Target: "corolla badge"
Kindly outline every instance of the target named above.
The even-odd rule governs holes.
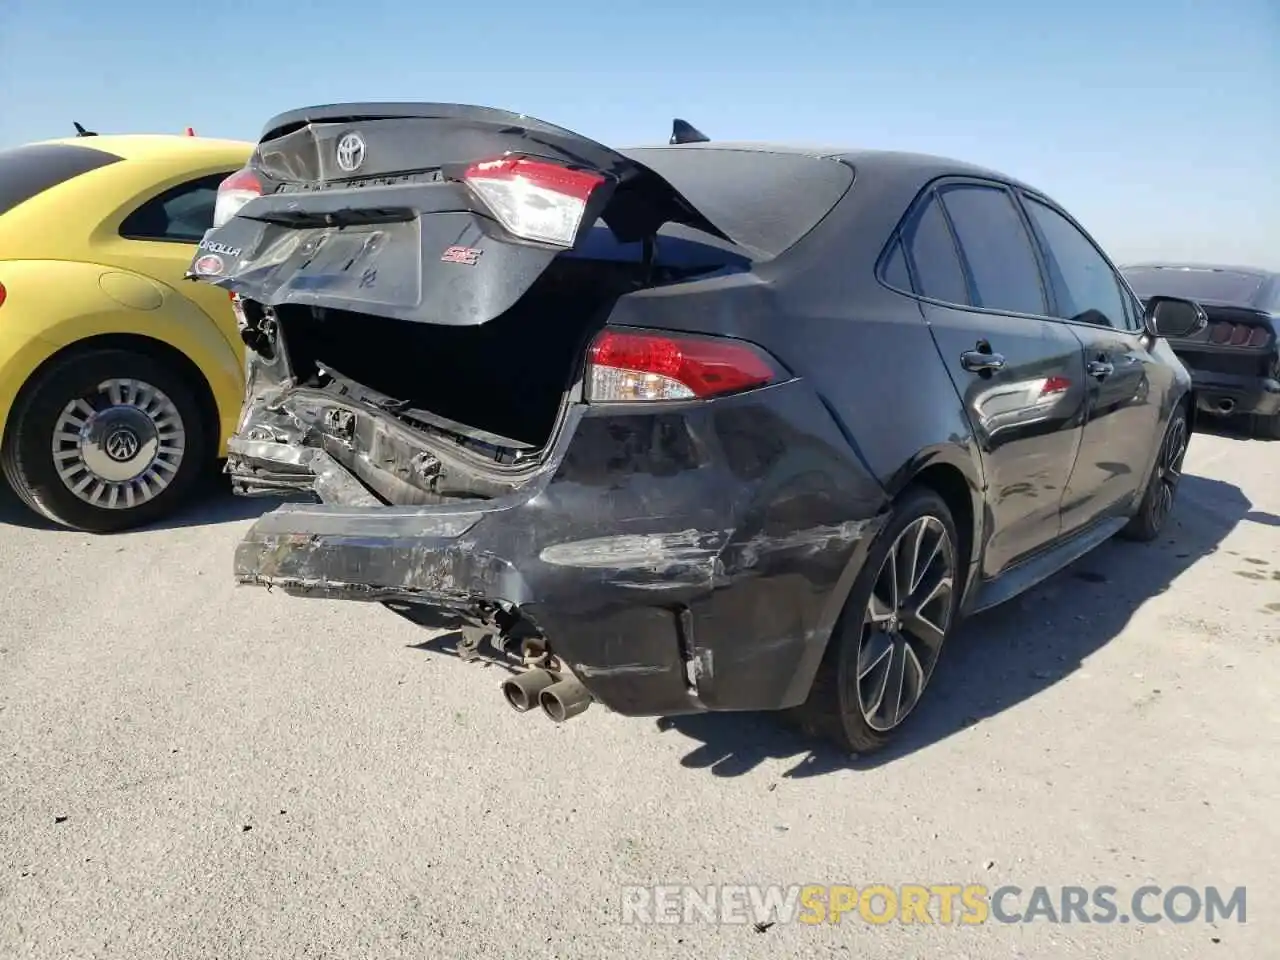
[[[365,159],[366,145],[364,139],[360,134],[353,132],[344,135],[338,140],[336,148],[336,161],[339,168],[344,172],[351,173],[359,169]]]

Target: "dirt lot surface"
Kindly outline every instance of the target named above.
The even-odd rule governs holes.
[[[1110,543],[1021,600],[969,622],[954,639],[901,748],[871,763],[819,751],[765,716],[627,720],[597,708],[563,727],[512,712],[500,698],[497,670],[459,663],[422,631],[375,606],[299,600],[231,584],[231,549],[261,506],[220,497],[168,528],[101,539],[40,527],[6,499],[0,517],[0,957],[53,958],[536,958],[669,957],[1058,958],[1276,957],[1280,909],[1280,444],[1197,435],[1169,537],[1155,546]],[[1247,922],[899,924],[870,924],[853,911],[838,924],[622,924],[623,884],[1013,884],[1025,891],[1005,911],[1025,910],[1033,887],[1114,885],[1122,914],[1142,885],[1247,888]]]

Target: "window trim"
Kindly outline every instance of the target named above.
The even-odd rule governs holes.
[[[1018,198],[1006,183],[971,178],[956,178],[936,189],[953,236],[961,263],[968,282],[970,299],[981,299],[976,279],[945,202],[944,196],[947,191],[966,188],[993,189],[1003,193],[1015,213],[1015,217],[1022,227],[1034,262],[1043,303],[1047,311],[1055,308],[1054,296],[1049,282],[1047,267],[1026,214]],[[992,308],[980,308],[986,312],[1009,316],[1044,317],[1049,315]]]
[[[1054,322],[1072,322],[1050,315],[1015,313],[987,308],[971,304],[962,304],[930,297],[918,292],[914,265],[903,235],[905,228],[940,187],[967,184],[979,186],[991,186],[1008,191],[1026,229],[1030,233],[1031,225],[1017,195],[1020,188],[1010,182],[964,174],[944,174],[928,182],[911,201],[887,241],[875,268],[875,277],[885,288],[928,304],[991,316],[1014,317]],[[895,242],[902,244],[913,286],[913,290],[901,290],[884,280],[883,270],[887,256]],[[1032,250],[1041,273],[1041,283],[1046,292],[1046,305],[1055,309],[1052,290],[1045,262],[1036,237],[1031,234]],[[943,205],[942,210],[962,272],[966,278],[966,287],[969,297],[973,296],[967,264],[962,257],[958,241],[947,210]]]
[[[1080,327],[1094,331],[1108,330],[1141,338],[1145,332],[1141,325],[1141,301],[1128,287],[1119,269],[1091,235],[1075,218],[1044,194],[1032,188],[1012,182],[963,174],[944,174],[926,183],[912,200],[888,237],[874,268],[875,279],[885,288],[923,303],[985,315],[1025,318]],[[929,297],[919,292],[917,276],[909,248],[905,241],[905,228],[939,190],[953,184],[998,187],[1008,193],[1027,231],[1041,276],[1041,282],[1049,310],[1058,311],[1056,292],[1051,281],[1049,264],[1043,242],[1026,206],[1027,199],[1039,202],[1060,215],[1081,232],[1121,282],[1120,293],[1129,292],[1139,313],[1137,329],[1099,325],[1052,315],[1014,313],[968,304],[961,304]],[[902,290],[887,282],[883,271],[896,243],[901,245],[912,285],[912,290]],[[971,299],[974,295],[969,268],[960,248],[949,213],[943,204],[942,210]]]
[[[1031,228],[1035,243],[1042,248],[1048,246],[1047,239],[1043,237],[1030,215],[1028,202],[1036,202],[1062,217],[1079,232],[1111,271],[1124,308],[1123,302],[1126,294],[1135,301],[1130,307],[1137,307],[1140,303],[1124,279],[1120,270],[1087,230],[1063,208],[1040,192],[1024,187],[1018,187],[1017,192],[1020,205],[1025,207],[1024,213]],[[1093,330],[1105,329],[1124,334],[1144,335],[1141,323],[1141,312],[1138,313],[1136,329],[1130,329],[1126,326],[1118,327],[1110,324],[1105,327],[1087,322],[1058,317],[1052,319]],[[1048,252],[1042,249],[1042,254],[1045,258],[1046,281],[1050,280],[1048,273]],[[1054,310],[1058,309],[1055,291],[1052,304]]]
[[[935,187],[938,179],[925,185],[911,202],[890,235],[876,262],[874,273],[877,281],[888,289],[927,303],[971,309],[979,309],[970,304],[959,304],[931,297],[919,292],[919,276],[910,247],[906,240],[906,228],[921,216],[930,202],[939,202],[941,214],[964,280],[967,294],[971,299],[973,295],[966,266],[960,251],[955,233],[946,210],[937,199]],[[901,247],[912,289],[902,290],[888,282],[885,276],[885,269],[896,244]]]
[[[225,173],[219,172],[186,178],[152,193],[145,199],[134,204],[128,213],[122,217],[116,231],[117,235],[122,239],[133,242],[175,244],[187,246],[197,245],[202,238],[189,239],[141,234],[126,232],[126,226],[132,218],[149,205],[155,203],[170,195],[180,196],[184,188],[192,188],[207,181],[219,184],[236,171],[232,170]]]

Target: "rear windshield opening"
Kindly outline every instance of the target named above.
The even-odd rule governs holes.
[[[69,144],[31,144],[0,151],[0,215],[50,189],[83,174],[120,161],[121,157],[99,149]]]

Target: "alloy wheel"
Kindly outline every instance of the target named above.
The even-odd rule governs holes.
[[[1183,462],[1188,447],[1186,419],[1178,414],[1170,425],[1159,452],[1154,479],[1157,487],[1153,492],[1151,507],[1153,524],[1156,529],[1162,527],[1172,509],[1177,486],[1181,478]]]
[[[856,674],[850,679],[856,688],[856,701],[864,720],[872,730],[883,733],[899,726],[919,701],[936,664],[953,617],[956,552],[947,528],[938,518],[928,515],[915,519],[896,538],[877,575],[863,620],[857,655]]]
[[[172,482],[177,475],[185,453],[186,430],[175,402],[153,385],[137,379],[108,379],[99,384],[95,393],[69,401],[58,416],[53,432],[51,451],[55,467],[64,485],[79,499],[100,509],[131,509],[157,498]]]

